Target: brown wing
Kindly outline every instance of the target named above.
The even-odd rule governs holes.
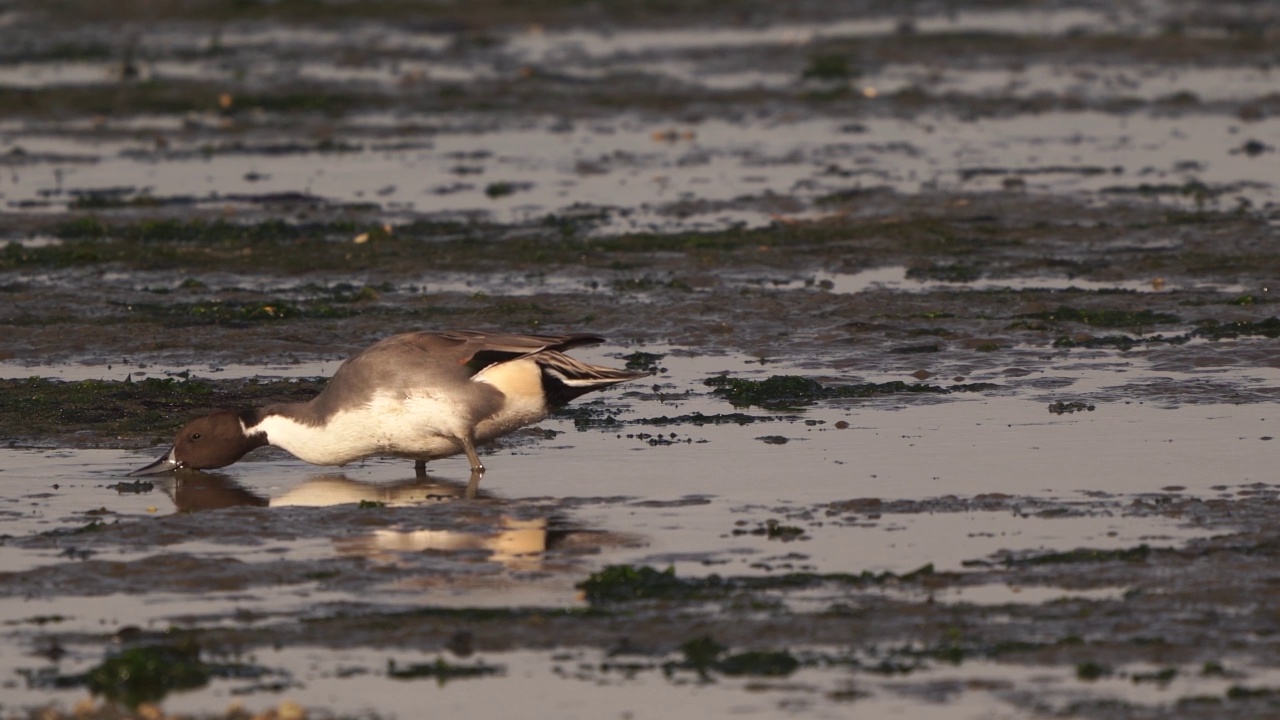
[[[545,350],[563,351],[576,347],[604,342],[604,338],[592,334],[539,335],[500,334],[476,331],[453,330],[449,331],[412,333],[398,337],[433,354],[447,356],[458,365],[467,366],[470,376],[490,365]]]
[[[319,396],[312,401],[312,407],[319,418],[327,418],[340,409],[368,401],[377,392],[408,393],[429,385],[444,389],[451,387],[461,389],[470,385],[470,377],[491,364],[547,349],[559,350],[602,342],[603,338],[591,334],[541,335],[496,334],[477,331],[451,330],[436,332],[418,332],[399,334],[378,342],[344,362]]]
[[[426,342],[436,339],[458,343],[459,352],[467,354],[467,359],[459,362],[466,365],[476,353],[498,353],[513,357],[543,350],[565,351],[575,347],[603,342],[604,338],[593,334],[538,335],[502,334],[473,331],[454,330],[435,333],[414,333],[408,336],[416,341],[423,336],[427,336]]]

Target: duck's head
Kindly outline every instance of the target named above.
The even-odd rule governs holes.
[[[221,411],[197,419],[184,426],[178,433],[171,449],[156,461],[129,474],[129,476],[151,475],[181,469],[207,469],[220,468],[234,463],[250,451],[267,443],[266,436],[260,433],[251,435],[247,433],[241,416],[235,412]]]

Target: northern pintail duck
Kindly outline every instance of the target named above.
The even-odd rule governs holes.
[[[602,342],[604,338],[588,334],[554,335],[515,335],[468,331],[403,333],[383,340],[345,361],[320,394],[308,402],[271,405],[239,412],[220,411],[192,421],[180,430],[171,449],[155,462],[130,474],[136,477],[179,469],[212,469],[231,465],[253,449],[266,445],[281,447],[306,462],[319,465],[341,465],[370,456],[391,455],[415,460],[418,475],[425,474],[425,461],[465,453],[471,463],[472,477],[467,493],[472,496],[484,469],[475,447],[546,417],[550,411],[586,393],[649,374],[586,364],[563,353],[571,348]]]

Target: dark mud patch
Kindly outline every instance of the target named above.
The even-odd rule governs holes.
[[[921,216],[916,198],[899,197],[881,207],[905,214],[868,222],[851,218],[783,224],[770,228],[597,238],[552,230],[410,223],[362,243],[351,242],[368,226],[274,221],[242,226],[224,221],[148,221],[118,226],[91,221],[79,230],[94,237],[41,248],[10,244],[5,256],[17,275],[0,322],[15,329],[0,346],[0,357],[26,362],[148,355],[186,363],[345,356],[394,329],[449,326],[599,331],[623,342],[662,341],[710,352],[734,351],[764,357],[800,357],[830,368],[857,365],[875,373],[903,367],[951,377],[1027,362],[1023,347],[1137,353],[1169,345],[1273,340],[1277,332],[1266,289],[1269,262],[1254,246],[1273,229],[1246,216],[1215,214],[1213,244],[1160,213],[1127,209],[1105,219],[1092,208],[1054,201],[966,197],[963,212],[947,211],[948,196]],[[984,277],[1079,277],[1095,283],[1136,276],[1179,288],[1144,292],[1017,287],[973,290],[956,281],[918,293],[877,290],[842,292],[819,275],[840,277],[942,253],[985,266]],[[466,290],[430,288],[440,271],[496,274]],[[564,277],[536,294],[512,295],[510,278]],[[123,281],[95,282],[102,302],[85,305],[80,286],[90,275],[122,276]],[[291,289],[244,286],[258,276],[306,278]],[[1145,252],[1142,237],[1179,236],[1175,251]],[[138,286],[128,273],[149,267],[170,283]],[[601,291],[639,277],[654,280],[628,292]],[[1211,283],[1243,283],[1250,291],[1224,294]],[[658,358],[638,358],[637,367],[661,369]],[[1078,219],[1048,224],[1040,218],[1064,213]],[[1060,259],[1083,260],[1089,268],[1061,266]],[[1028,204],[1040,204],[1041,217],[1025,216]],[[228,329],[238,330],[235,348],[224,341]],[[665,313],[646,309],[658,301]]]
[[[135,446],[163,444],[185,420],[220,409],[242,408],[274,403],[310,400],[324,387],[324,380],[268,381],[208,381],[173,378],[146,378],[141,380],[61,382],[32,377],[24,380],[0,380],[0,436],[11,443],[50,442],[57,437],[59,443],[86,446],[103,443],[116,447],[130,442]]]

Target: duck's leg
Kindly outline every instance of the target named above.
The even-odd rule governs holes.
[[[474,438],[469,434],[462,438],[463,447],[467,457],[471,464],[471,469],[473,473],[478,473],[483,474],[485,469],[479,458],[475,447]]]
[[[475,498],[477,493],[478,487],[480,480],[483,476],[483,470],[480,471],[472,470],[469,481],[465,493],[465,498],[469,500]]]
[[[426,460],[416,460],[414,468],[416,478],[423,478],[427,477],[426,468]]]
[[[485,469],[479,458],[475,448],[474,438],[469,434],[463,437],[464,450],[471,464],[471,475],[466,490],[466,499],[475,499],[479,483],[485,471]]]

